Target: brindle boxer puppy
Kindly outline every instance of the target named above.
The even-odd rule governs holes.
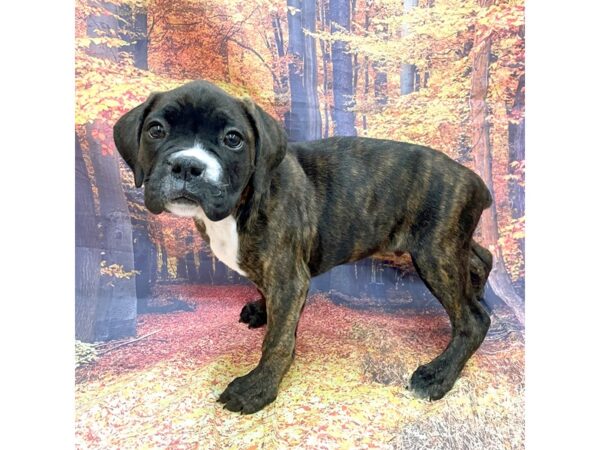
[[[145,102],[123,116],[113,128],[117,148],[134,173],[136,187],[145,186],[145,204],[152,213],[169,212],[192,219],[218,259],[255,283],[265,299],[245,306],[240,317],[252,327],[268,324],[260,361],[251,372],[232,381],[218,399],[230,410],[253,414],[275,400],[282,377],[290,367],[294,354],[297,324],[306,299],[311,277],[327,271],[335,266],[381,252],[409,251],[419,275],[448,312],[452,325],[452,338],[446,349],[430,363],[419,367],[411,376],[410,387],[418,396],[437,400],[450,390],[466,362],[483,341],[491,321],[479,302],[493,261],[490,253],[471,239],[482,211],[491,205],[491,195],[482,180],[474,173],[440,152],[422,146],[385,140],[351,137],[337,137],[318,141],[288,144],[283,130],[277,122],[249,99],[238,100],[208,82],[196,81],[168,92],[152,94]]]

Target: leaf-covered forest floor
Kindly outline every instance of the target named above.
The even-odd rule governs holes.
[[[215,400],[230,381],[252,369],[258,360],[264,329],[250,330],[238,320],[240,310],[246,301],[257,298],[256,291],[249,286],[168,286],[156,291],[156,299],[178,298],[195,304],[196,310],[157,314],[147,314],[139,316],[138,337],[155,332],[146,338],[106,353],[97,362],[76,369],[76,448],[121,449],[215,449],[332,448],[481,449],[524,448],[524,344],[520,333],[491,334],[469,362],[455,386],[443,399],[433,402],[416,399],[405,387],[412,372],[418,365],[429,361],[443,350],[450,336],[450,325],[442,307],[418,312],[407,310],[391,314],[370,310],[358,310],[335,304],[324,294],[311,295],[300,322],[295,362],[284,379],[276,401],[254,415],[245,416],[225,410]]]

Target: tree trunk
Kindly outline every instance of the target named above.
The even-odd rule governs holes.
[[[118,156],[116,151],[111,154],[102,155],[100,147],[91,137],[92,126],[86,126],[91,160],[93,166],[98,190],[100,209],[100,228],[102,235],[101,245],[103,252],[103,259],[107,267],[116,264],[125,272],[131,272],[134,268],[133,246],[132,239],[132,227],[127,203],[123,190],[120,176]],[[98,312],[95,330],[96,340],[109,340],[135,335],[136,329],[136,293],[135,280],[132,275],[129,279],[113,276],[102,276],[98,296]]]
[[[407,64],[403,63],[401,66],[401,95],[406,95],[415,91],[417,74],[416,66],[413,64]],[[403,9],[404,13],[408,13],[412,9],[418,6],[418,0],[403,0]],[[402,36],[404,37],[408,36],[410,32],[408,26],[404,25],[402,29]]]
[[[369,75],[369,67],[370,65],[368,55],[364,59],[364,94],[365,98],[368,98],[370,80]],[[368,127],[367,126],[367,114],[363,112],[362,117],[362,127],[364,132],[366,132]]]
[[[363,91],[365,99],[368,98],[370,80],[369,77],[369,67],[370,65],[368,56],[364,56],[364,89]],[[370,4],[368,1],[367,3],[365,12],[364,27],[365,32],[368,32],[370,23],[369,10]],[[366,132],[367,128],[367,116],[364,112],[362,115],[362,123],[363,131]]]
[[[177,257],[177,278],[180,279],[187,280],[188,278],[187,268],[186,263],[185,257],[181,256],[182,257]]]
[[[132,227],[127,202],[120,177],[118,152],[102,154],[100,147],[91,136],[92,129],[98,124],[86,125],[86,133],[91,162],[94,170],[96,186],[98,190],[99,208],[99,230],[101,234],[100,243],[102,260],[107,267],[115,265],[125,273],[130,273],[130,278],[107,275],[100,277],[96,301],[96,309],[94,329],[94,340],[107,340],[136,335],[136,294],[135,279],[131,273],[134,269]],[[110,14],[89,17],[87,28],[89,37],[96,37],[98,29],[110,34],[111,30],[118,33],[119,29],[117,7],[113,5],[104,5]],[[102,45],[89,47],[98,57],[118,61],[119,57],[118,49]]]
[[[525,158],[525,118],[524,114],[525,102],[525,77],[522,73],[519,78],[517,88],[513,105],[509,113],[511,120],[508,127],[509,149],[509,164],[508,173],[513,176],[508,180],[509,197],[512,219],[519,219],[525,215],[525,190],[524,186],[520,184],[522,175],[518,173],[517,168],[510,163],[524,162]],[[525,239],[519,239],[518,243],[521,254],[525,259]]]
[[[374,95],[377,105],[382,106],[387,105],[388,97],[388,79],[384,64],[380,61],[373,61],[373,69],[375,73],[374,82]],[[386,25],[381,25],[381,31],[376,31],[378,37],[385,40],[389,39],[388,26]]]
[[[149,277],[150,275],[150,285],[155,286],[157,281],[159,277],[158,268],[158,250],[157,246],[153,244],[151,248],[150,272]]]
[[[95,15],[88,17],[86,24],[86,32],[89,37],[100,37],[106,35],[110,35],[114,32],[119,33],[119,25],[118,21],[119,9],[117,6],[107,3],[102,3],[102,6],[110,13],[105,15]],[[104,44],[91,43],[88,49],[89,54],[100,58],[109,59],[115,61],[119,61],[119,52],[123,49],[120,47],[109,47]]]
[[[185,255],[186,269],[188,276],[189,281],[192,282],[197,282],[198,278],[198,272],[195,264],[194,255],[191,251]]]
[[[201,249],[198,253],[199,263],[198,280],[200,284],[215,284],[214,279],[214,272],[213,268],[214,264],[212,259],[208,252],[204,249]]]
[[[525,161],[525,118],[524,114],[525,100],[525,77],[522,73],[519,78],[513,105],[509,113],[511,120],[508,127],[509,141],[509,163]],[[510,204],[511,204],[512,217],[516,219],[524,216],[525,212],[525,196],[524,187],[519,184],[518,179],[510,178],[508,183]],[[509,174],[516,176],[515,169],[512,165],[509,165]]]
[[[489,69],[491,53],[491,40],[489,36],[484,39],[477,37],[474,45],[470,100],[472,131],[472,149],[475,168],[493,194],[492,157],[488,117],[489,110],[486,100],[489,82]],[[520,324],[524,323],[524,302],[516,293],[506,270],[501,250],[498,244],[499,236],[495,201],[492,206],[484,211],[480,221],[483,243],[494,255],[494,266],[489,279],[489,284],[497,296],[501,298],[512,311]],[[479,4],[482,8],[486,8],[493,4],[494,0],[480,0]]]
[[[277,53],[277,57],[280,63],[284,59],[286,55],[280,19],[278,14],[272,16],[272,25],[276,49]],[[275,83],[275,90],[276,98],[287,94],[289,87],[289,81],[285,71],[277,70],[277,74],[279,78],[279,81]]]
[[[160,276],[161,280],[165,281],[168,280],[169,276],[168,267],[168,255],[165,246],[161,246],[161,269]]]
[[[148,70],[148,45],[147,22],[147,10],[136,14],[134,18],[134,28],[137,38],[134,44],[134,49],[133,53],[135,66],[144,70]]]
[[[75,201],[76,208],[75,241],[76,245],[75,260],[75,280],[76,284],[75,303],[75,329],[76,339],[86,342],[92,342],[96,340],[94,335],[97,309],[97,301],[100,272],[101,251],[100,244],[98,223],[94,208],[94,203],[92,190],[80,143],[76,136],[75,149],[75,168],[76,172]]]
[[[382,64],[379,62],[373,62],[373,68],[375,73],[374,84],[374,94],[377,105],[383,106],[387,105],[388,98],[387,93],[387,72],[384,70],[382,70]]]
[[[355,113],[351,110],[354,106],[354,94],[353,77],[352,56],[348,51],[348,46],[343,40],[334,40],[332,47],[333,83],[333,94],[334,100],[333,115],[333,119],[335,127],[335,134],[339,136],[352,136],[356,135],[355,123]],[[350,31],[350,0],[330,0],[329,12],[330,16],[332,33]]]
[[[323,84],[324,112],[324,124],[323,137],[328,139],[330,132],[330,123],[329,125],[330,109],[329,94],[331,90],[329,76],[329,66],[331,59],[330,45],[328,41],[320,38],[320,43],[322,58]],[[320,6],[319,10],[320,14],[319,18],[321,25],[321,32],[324,32],[329,29],[330,25],[326,12],[326,0],[320,0]]]
[[[306,93],[307,105],[307,127],[305,140],[314,140],[322,138],[322,125],[317,92],[318,79],[317,70],[317,64],[316,45],[315,38],[304,32],[304,62],[303,60],[304,74],[303,81]],[[316,31],[316,0],[303,0],[303,4],[302,25],[304,30],[313,33]]]
[[[190,282],[198,282],[198,270],[197,270],[193,251],[189,251],[191,252],[186,253],[185,258],[186,269]],[[191,249],[193,244],[193,237],[189,236],[186,239],[186,243]]]
[[[288,28],[289,36],[288,53],[291,57],[289,65],[289,79],[291,99],[290,111],[287,122],[289,141],[301,141],[321,138],[321,118],[318,105],[317,88],[316,46],[314,38],[305,34],[304,30],[315,32],[316,8],[316,0],[288,0]]]
[[[290,60],[288,66],[289,74],[290,96],[290,108],[289,119],[287,123],[287,130],[290,141],[301,141],[305,140],[307,109],[307,99],[303,84],[303,69],[302,64],[304,48],[304,42],[302,28],[302,4],[301,0],[287,0],[288,10],[287,14],[289,39],[288,40],[288,53]]]
[[[137,313],[148,311],[148,305],[151,295],[151,291],[153,274],[156,258],[156,252],[153,244],[150,240],[148,236],[147,228],[145,224],[139,223],[134,227],[133,236],[134,266],[139,273],[135,278],[137,301]]]
[[[228,38],[223,38],[220,42],[218,46],[218,53],[221,58],[221,65],[223,68],[223,73],[224,81],[229,83],[231,80],[229,70],[230,65],[229,64],[229,51]]]
[[[156,250],[148,235],[147,223],[143,220],[133,224],[133,246],[134,266],[135,270],[140,272],[135,278],[137,301],[137,313],[147,312],[150,298],[153,274],[152,265],[156,265]],[[132,54],[135,67],[145,70],[148,70],[148,43],[147,10],[122,4],[119,8],[119,23],[120,37],[129,43],[121,49]],[[143,204],[143,196],[138,189],[130,189],[126,194],[128,203]]]
[[[147,10],[136,7],[132,7],[129,5],[122,5],[118,7],[120,38],[128,42],[128,44],[120,49],[123,51],[132,53],[135,67],[145,70],[148,70],[148,40],[147,17]]]

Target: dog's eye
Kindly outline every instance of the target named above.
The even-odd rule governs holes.
[[[234,132],[230,132],[225,135],[225,136],[223,141],[225,145],[233,149],[238,149],[242,146],[243,142],[242,138],[238,133]]]
[[[165,130],[162,125],[158,124],[154,124],[148,129],[148,133],[151,138],[154,139],[160,139],[165,138],[166,134]]]

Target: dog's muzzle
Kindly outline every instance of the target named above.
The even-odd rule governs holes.
[[[222,196],[223,192],[218,181],[210,179],[207,165],[198,159],[194,157],[182,155],[176,153],[169,159],[167,163],[170,167],[171,172],[170,174],[175,186],[181,186],[182,196],[190,200],[196,200],[193,193],[200,187],[205,188],[208,192],[209,196],[216,197]]]
[[[177,215],[187,217],[196,216],[200,211],[211,212],[219,216],[222,208],[225,194],[225,187],[221,181],[221,166],[216,166],[212,160],[205,161],[185,150],[171,154],[165,162],[166,169],[163,173],[162,190],[165,200],[165,206],[167,210]]]

